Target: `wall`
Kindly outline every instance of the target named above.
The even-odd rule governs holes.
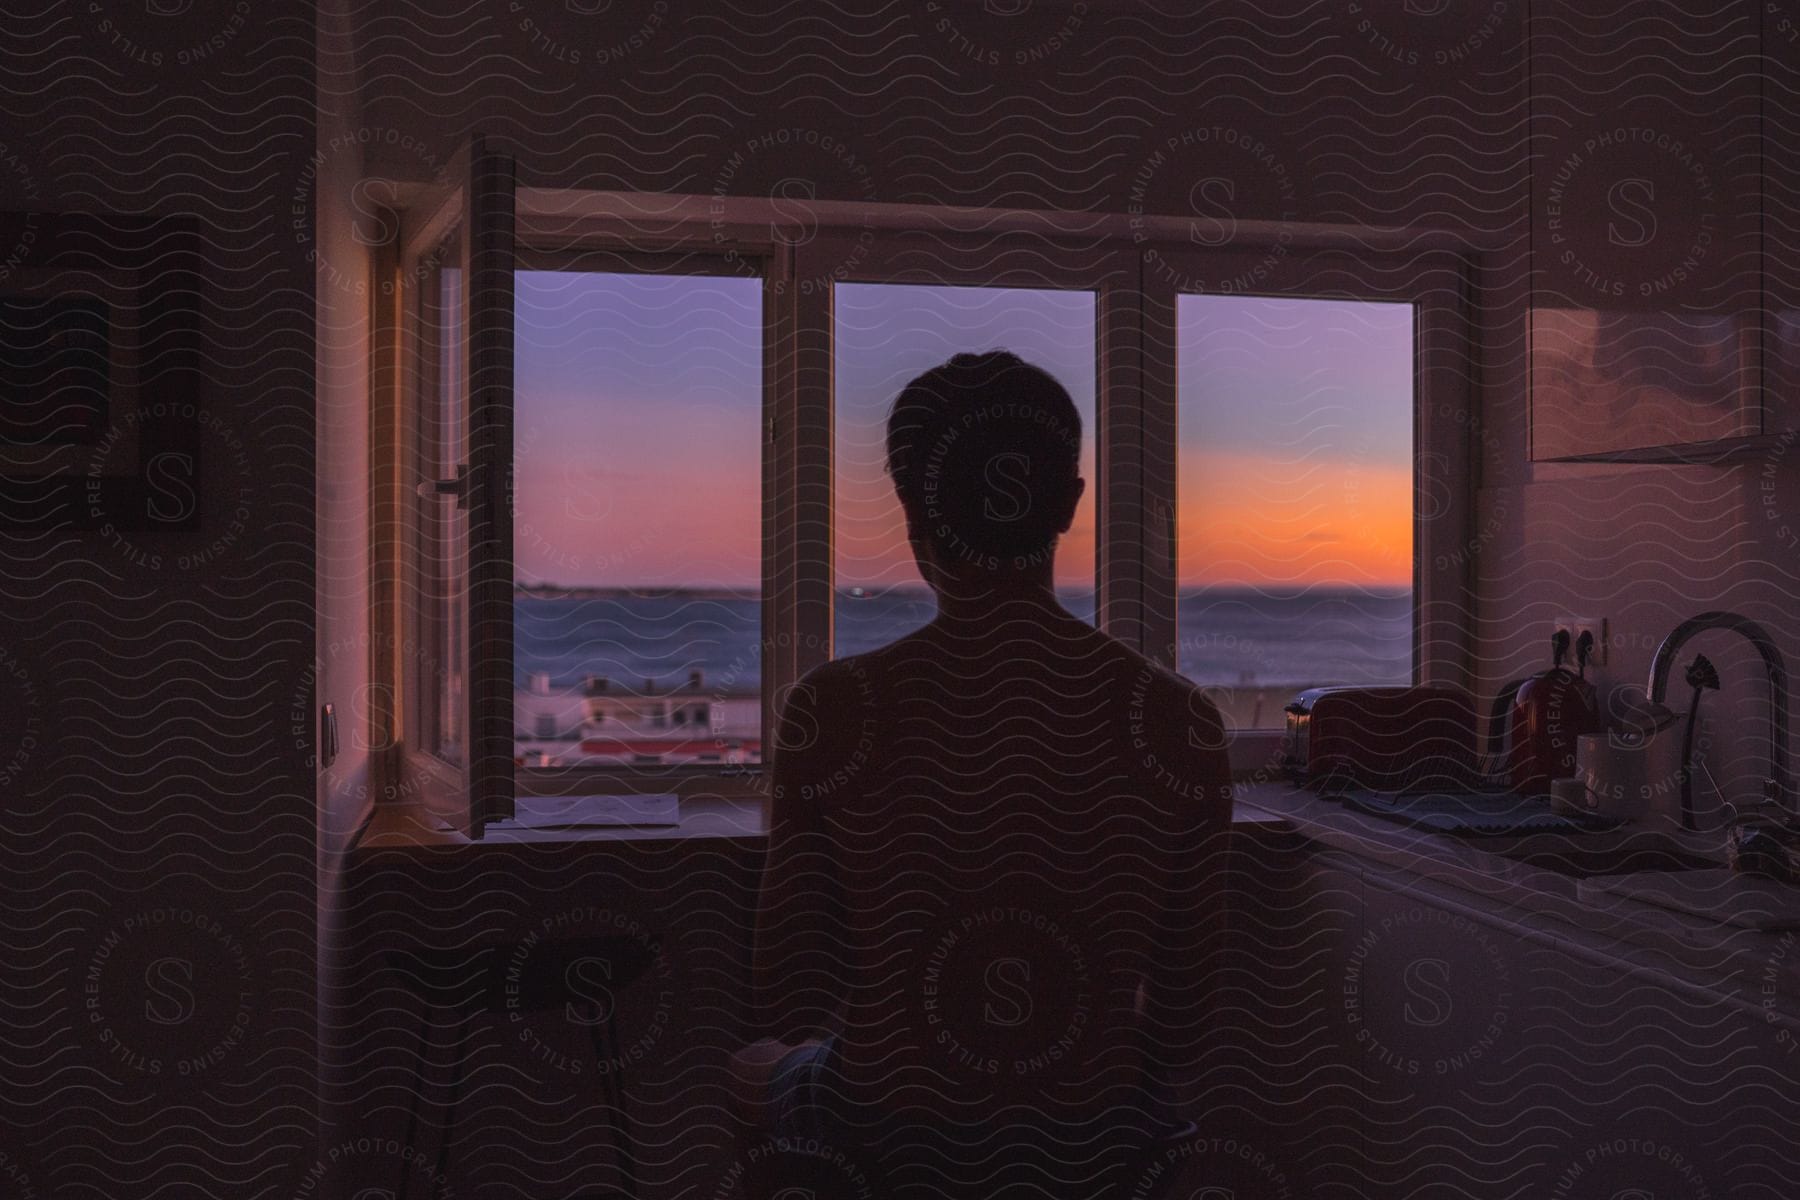
[[[313,280],[311,267],[313,30],[310,6],[215,0],[145,6],[57,0],[9,9],[0,22],[7,100],[0,128],[0,209],[192,216],[205,237],[202,384],[188,402],[201,412],[198,491],[161,497],[199,510],[194,531],[108,534],[72,511],[0,530],[0,642],[7,664],[0,800],[0,1190],[17,1197],[256,1196],[295,1193],[315,1159],[315,804],[309,763],[314,555]],[[30,272],[39,246],[8,247],[5,272]]]
[[[1613,15],[1560,0],[1533,0],[1529,60],[1533,75],[1528,125],[1538,146],[1527,242],[1547,304],[1623,308],[1641,305],[1678,317],[1746,313],[1761,288],[1770,307],[1793,309],[1795,118],[1800,54],[1780,5],[1650,2]],[[1720,465],[1581,466],[1530,461],[1532,415],[1527,400],[1523,311],[1489,351],[1492,388],[1485,409],[1476,577],[1481,661],[1494,684],[1546,666],[1548,625],[1560,615],[1604,616],[1613,630],[1608,663],[1590,674],[1602,689],[1644,685],[1656,646],[1682,619],[1713,608],[1738,612],[1768,627],[1792,664],[1800,644],[1792,618],[1796,543],[1787,516],[1800,489],[1795,453],[1778,441]],[[1735,635],[1711,633],[1691,642],[1678,657],[1669,702],[1679,711],[1690,707],[1680,671],[1700,652],[1717,664],[1726,686],[1701,702],[1706,762],[1726,797],[1740,804],[1758,798],[1767,769],[1767,693],[1759,661]],[[1569,177],[1570,149],[1597,135],[1640,127],[1670,133],[1692,147],[1692,159],[1643,151],[1631,163],[1658,190],[1646,209],[1648,238],[1636,264],[1619,248],[1637,239],[1615,234],[1616,208],[1595,194],[1580,215],[1573,200],[1558,210],[1550,180]],[[1590,261],[1610,256],[1628,299],[1601,301],[1565,268],[1559,235],[1579,238]],[[1648,265],[1702,242],[1707,246],[1687,282],[1646,305],[1632,299]],[[1793,375],[1770,372],[1763,396],[1773,429],[1794,424]],[[1701,788],[1702,819],[1717,816],[1716,798]],[[1684,187],[1677,166],[1705,186]],[[1522,303],[1523,280],[1507,284]]]
[[[369,583],[369,418],[372,266],[369,247],[376,233],[358,220],[357,184],[363,174],[366,138],[360,118],[355,47],[346,3],[323,3],[318,9],[315,243],[316,290],[317,616],[313,722],[326,702],[338,713],[338,755],[317,772],[318,840],[318,997],[320,1020],[320,1096],[325,1153],[344,1150],[343,1123],[335,1119],[333,1080],[355,1054],[356,1030],[338,1016],[344,992],[357,984],[346,977],[338,950],[348,936],[344,927],[345,855],[374,804],[376,788],[369,680],[372,653]]]

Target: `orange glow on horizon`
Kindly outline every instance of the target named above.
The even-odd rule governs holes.
[[[1239,585],[1276,587],[1318,585],[1405,587],[1412,582],[1412,478],[1410,469],[1336,460],[1305,462],[1243,454],[1191,453],[1183,458],[1178,494],[1179,586]]]

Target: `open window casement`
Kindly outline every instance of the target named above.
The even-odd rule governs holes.
[[[447,171],[402,215],[396,267],[407,308],[400,316],[401,392],[398,413],[401,472],[399,483],[403,563],[396,575],[398,628],[392,674],[400,683],[401,746],[398,789],[472,837],[513,814],[512,561],[515,161],[475,138],[456,154]]]

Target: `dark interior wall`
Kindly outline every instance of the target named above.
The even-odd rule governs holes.
[[[1528,248],[1540,306],[1608,309],[1666,323],[1730,316],[1754,330],[1757,307],[1793,316],[1799,242],[1800,58],[1793,6],[1732,0],[1656,0],[1612,12],[1566,0],[1531,0],[1527,123],[1532,145]],[[1657,645],[1683,619],[1714,608],[1743,614],[1767,627],[1791,664],[1800,650],[1793,609],[1799,551],[1790,514],[1800,510],[1800,476],[1790,434],[1713,465],[1597,466],[1534,461],[1508,444],[1485,460],[1481,551],[1474,560],[1481,659],[1491,682],[1516,677],[1545,665],[1544,634],[1558,614],[1605,616],[1613,630],[1609,661],[1594,674],[1603,688],[1645,684]],[[1700,651],[1718,665],[1725,689],[1701,704],[1703,757],[1724,796],[1740,804],[1758,799],[1768,768],[1768,692],[1757,656],[1728,632],[1696,638],[1679,656],[1670,702],[1679,711],[1690,703],[1679,672]],[[1483,423],[1494,431],[1515,418],[1543,444],[1557,432],[1554,405],[1524,387],[1525,347],[1495,354],[1521,367],[1515,383],[1489,395]],[[1795,426],[1794,375],[1776,367],[1771,341],[1758,382],[1766,432]],[[1649,224],[1635,229],[1620,214],[1617,194],[1598,191],[1594,178],[1654,194]],[[1629,171],[1591,165],[1608,161],[1595,144],[1608,137],[1646,148],[1629,152]],[[1669,342],[1636,357],[1637,370],[1682,360],[1683,354]],[[1644,268],[1684,255],[1689,273],[1682,281]],[[1640,263],[1620,249],[1642,242]],[[1713,792],[1702,784],[1700,800],[1711,809]]]
[[[0,26],[6,99],[0,130],[0,209],[189,219],[202,244],[200,373],[167,400],[194,407],[196,486],[170,461],[152,514],[188,529],[135,528],[130,513],[57,509],[1,528],[0,687],[0,1056],[0,1192],[30,1197],[293,1195],[316,1155],[314,783],[309,763],[314,552],[312,179],[313,24],[310,4],[222,0],[118,4],[55,0],[8,8]],[[58,237],[8,239],[0,283],[27,281],[57,253]],[[173,271],[172,239],[159,233],[140,245],[138,268],[154,281]]]
[[[1129,2],[752,4],[693,9],[661,0],[491,6],[476,10],[430,1],[366,8],[359,14],[366,122],[400,137],[371,155],[372,167],[403,176],[432,168],[464,132],[477,127],[515,141],[526,181],[567,187],[768,195],[776,182],[800,180],[823,198],[1123,212],[1193,213],[1192,186],[1203,176],[1230,180],[1233,207],[1246,218],[1440,224],[1504,235],[1524,218],[1522,5],[1515,0],[1444,6],[1436,16],[1369,20],[1362,5],[1305,3],[1168,6]],[[829,135],[845,147],[844,156],[803,148],[793,133]],[[787,132],[787,150],[767,146],[734,167],[734,153]]]
[[[343,1064],[355,1057],[359,1030],[333,1016],[342,995],[356,990],[359,981],[344,972],[340,948],[349,938],[344,929],[344,856],[374,803],[374,742],[365,723],[373,708],[369,683],[373,646],[369,602],[370,325],[372,265],[367,240],[370,230],[358,227],[357,181],[362,177],[364,149],[348,3],[328,0],[318,5],[318,94],[314,228],[317,251],[317,531],[315,707],[329,702],[342,715],[337,756],[318,773],[319,853],[318,906],[321,1099],[327,1108],[321,1119],[328,1128],[343,1125],[330,1114],[333,1075],[352,1073]],[[330,1195],[331,1181],[321,1177],[319,1195]]]

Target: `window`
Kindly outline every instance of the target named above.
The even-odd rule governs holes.
[[[1282,724],[1282,708],[1296,691],[1325,683],[1404,684],[1412,680],[1414,310],[1406,303],[1276,296],[1189,294],[1177,297],[1178,443],[1177,670],[1209,689],[1231,729],[1273,728]]]
[[[682,267],[681,273],[525,269],[516,277],[513,530],[515,595],[512,667],[516,688],[540,673],[576,706],[572,741],[533,768],[537,786],[553,786],[558,774],[652,763],[674,767],[710,761],[751,765],[760,762],[762,517],[760,507],[764,415],[762,279],[734,273],[698,273],[693,259],[644,257],[640,266]],[[717,730],[693,727],[687,701],[698,694],[717,700],[723,718]]]
[[[1483,535],[1468,531],[1470,439],[1478,427],[1467,391],[1463,267],[1458,255],[1415,241],[1411,250],[1301,245],[1288,231],[1273,227],[1238,244],[1211,246],[1213,232],[1146,251],[1143,458],[1145,501],[1143,643],[1149,652],[1209,688],[1233,730],[1233,767],[1262,776],[1278,770],[1281,710],[1294,691],[1326,683],[1469,685],[1466,650],[1467,570]]]
[[[1070,608],[1217,692],[1235,728],[1238,766],[1266,761],[1261,735],[1294,689],[1337,682],[1460,682],[1467,460],[1459,259],[1416,238],[1391,258],[1363,243],[1286,250],[1207,244],[1150,220],[882,209],[895,228],[876,233],[869,206],[813,204],[805,221],[756,199],[644,198],[550,191],[520,193],[519,239],[497,284],[495,217],[482,218],[483,172],[472,168],[458,220],[420,214],[397,263],[421,279],[401,339],[418,364],[396,391],[400,447],[416,447],[416,471],[395,480],[395,495],[418,493],[411,549],[396,555],[399,635],[393,660],[406,732],[405,769],[437,772],[474,835],[520,791],[753,789],[766,727],[787,689],[814,665],[891,640],[930,617],[885,469],[885,415],[900,385],[955,352],[1007,348],[1047,368],[1069,388],[1083,417],[1087,499],[1059,549],[1057,584]]]
[[[455,481],[465,473],[468,401],[464,347],[461,340],[463,293],[461,233],[450,236],[435,249],[422,296],[421,328],[437,335],[420,347],[428,368],[419,417],[417,446],[424,488],[416,510],[418,546],[424,568],[417,576],[426,653],[439,689],[420,713],[422,745],[438,758],[454,766],[465,765],[468,727],[464,674],[468,625],[465,550],[468,538],[468,509],[459,491],[437,489],[436,481]]]
[[[400,800],[427,800],[469,834],[511,812],[515,719],[507,662],[511,637],[511,527],[503,517],[509,499],[511,430],[514,183],[512,160],[475,140],[458,153],[440,183],[424,190],[401,226],[401,240],[378,255],[376,395],[387,381],[392,396],[373,413],[371,536],[378,558],[371,582],[372,682],[380,702],[370,704],[373,745],[388,747],[373,766],[384,794]]]

